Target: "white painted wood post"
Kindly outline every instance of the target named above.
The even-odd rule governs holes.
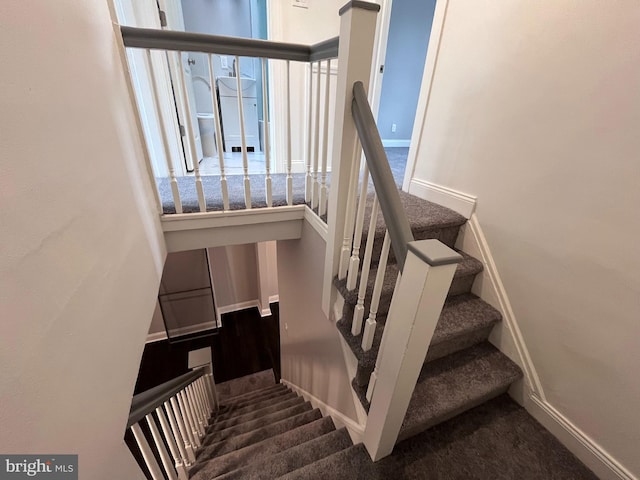
[[[320,144],[320,105],[321,83],[321,62],[317,61],[316,82],[315,118],[314,127],[314,150],[312,176],[312,189],[311,208],[313,209],[319,206],[319,182],[318,178],[319,166],[319,156],[320,152],[319,148]]]
[[[184,462],[186,458],[186,451],[184,458],[178,446],[181,442],[180,433],[170,428],[168,421],[162,406],[156,407],[156,413],[164,436],[169,447],[170,452],[173,459],[175,469],[179,480],[188,480],[188,471]],[[166,401],[163,408],[168,410]]]
[[[224,156],[223,141],[219,105],[216,91],[214,70],[211,55],[210,53],[208,56],[209,76],[211,88],[212,106],[214,115],[216,139],[216,143],[218,154],[218,158],[220,170],[220,179],[224,210],[229,210],[229,202],[227,178],[225,173]]]
[[[308,102],[307,129],[306,161],[305,197],[305,202],[311,204],[313,180],[312,175],[312,153],[313,131],[313,62],[309,62]]]
[[[268,101],[267,90],[267,58],[261,58],[263,94],[262,96],[263,122],[263,140],[264,144],[265,166],[266,172],[265,181],[266,203],[268,207],[272,207],[272,182],[270,168],[271,168],[270,149]]]
[[[166,480],[157,461],[141,429],[140,425],[137,423],[130,427],[130,428],[139,447],[146,465],[150,473],[153,480]]]
[[[380,6],[372,3],[368,4],[360,2],[355,4],[349,3],[340,10],[341,21],[340,26],[337,83],[335,101],[335,116],[333,126],[333,141],[331,183],[328,205],[328,228],[322,303],[323,312],[329,317],[332,303],[336,294],[332,282],[338,271],[344,231],[347,199],[349,195],[354,146],[357,135],[351,111],[353,95],[353,84],[357,81],[362,81],[366,90],[369,86],[377,16]]]
[[[163,439],[159,431],[152,414],[148,413],[145,418],[149,427],[158,452],[163,466],[169,480],[177,480],[177,473],[174,468],[173,464],[166,449]]]
[[[293,181],[291,172],[292,166],[292,158],[291,119],[291,98],[290,75],[290,61],[286,60],[286,79],[287,101],[287,128],[286,132],[287,142],[287,155],[286,162],[287,160],[286,169],[287,173],[286,180],[286,199],[288,205],[293,205]]]
[[[328,133],[329,123],[330,88],[330,79],[331,59],[327,59],[326,64],[325,91],[323,138],[322,160],[321,175],[319,200],[318,215],[322,216],[326,213],[327,203],[327,191],[326,180],[327,174],[328,152],[327,153],[329,132]]]
[[[173,429],[178,429],[182,437],[184,449],[183,457],[187,462],[187,466],[195,462],[195,451],[196,447],[194,443],[192,442],[190,433],[187,425],[183,418],[183,415],[180,409],[178,396],[175,396],[170,399],[171,411],[167,409],[168,416]],[[176,423],[175,427],[172,418],[174,418]]]
[[[184,96],[183,100],[186,111],[186,116],[185,120],[188,138],[188,143],[191,156],[193,160],[195,180],[196,180],[196,187],[198,198],[199,208],[201,212],[206,212],[206,203],[201,176],[199,169],[199,162],[195,140],[194,127],[192,117],[191,107],[189,102],[186,85],[186,81],[184,67],[179,52],[174,52],[177,64],[180,68],[180,73],[179,78],[181,82],[181,90]]]
[[[359,286],[357,303],[354,310],[354,315],[352,321],[352,335],[356,336],[359,335],[362,329],[362,324],[364,316],[364,304],[370,270],[373,246],[375,241],[375,231],[377,222],[379,207],[377,198],[374,196],[368,233],[364,256],[362,269]]]
[[[151,87],[155,106],[157,109],[159,120],[159,126],[161,133],[163,149],[170,180],[172,196],[177,214],[183,213],[182,207],[173,161],[171,157],[171,150],[165,126],[167,121],[164,116],[164,110],[161,106],[160,98],[158,92],[157,81],[155,73],[151,51],[147,49],[146,51],[149,68]]]
[[[395,444],[420,372],[458,262],[462,259],[459,254],[437,240],[410,241],[403,272],[392,299],[380,350],[379,366],[376,383],[372,393],[371,404],[363,441],[372,459],[376,461],[390,454]]]
[[[245,206],[247,209],[251,209],[251,199],[250,182],[248,174],[248,157],[246,141],[245,123],[243,102],[242,89],[242,84],[240,74],[240,58],[236,54],[235,59],[235,70],[237,89],[237,98],[239,113],[239,118],[241,137],[241,144],[244,178],[244,184]]]

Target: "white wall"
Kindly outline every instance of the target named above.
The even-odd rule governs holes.
[[[21,0],[7,0],[0,7],[0,56],[8,67],[0,78],[0,195],[2,207],[0,211],[0,375],[0,450],[4,453],[78,453],[81,477],[94,479],[144,478],[124,443],[123,436],[145,338],[152,315],[165,252],[146,170],[142,164],[143,150],[107,3],[103,0],[41,2]]]
[[[212,268],[212,273],[217,307],[222,310],[231,306],[257,300],[259,296],[258,291],[258,280],[255,244],[244,244],[231,246],[210,248],[209,252]]]
[[[357,422],[357,417],[353,402],[351,382],[346,369],[338,331],[333,322],[325,316],[321,309],[324,271],[324,256],[317,253],[324,252],[325,242],[309,223],[304,221],[301,240],[278,241],[278,279],[280,290],[280,331],[282,378],[307,391],[331,407]]]
[[[640,187],[640,95],[640,50],[638,40],[640,5],[636,2],[571,1],[520,2],[487,0],[449,1],[429,103],[419,137],[414,177],[478,196],[477,214],[491,248],[549,403],[627,468],[640,477],[640,458],[637,450],[640,428],[640,350],[637,343],[640,336],[640,255],[637,244],[640,233]]]

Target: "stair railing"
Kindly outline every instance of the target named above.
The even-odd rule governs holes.
[[[189,467],[196,461],[196,451],[200,447],[212,414],[219,407],[212,376],[205,368],[198,368],[167,382],[134,396],[126,428],[131,431],[148,472],[153,480],[164,480],[165,476],[171,480],[187,480]],[[158,462],[159,457],[162,467]]]
[[[160,158],[150,162],[149,168],[157,179],[162,176],[154,166],[162,162],[166,167],[173,205],[177,214],[185,212],[181,190],[185,184],[178,181],[180,159],[171,153],[169,136],[181,130],[185,137],[185,155],[192,159],[198,212],[243,209],[229,195],[229,167],[225,163],[232,149],[223,136],[223,130],[240,130],[238,147],[242,156],[243,196],[244,209],[250,209],[255,202],[267,207],[290,206],[296,203],[308,203],[320,217],[326,215],[329,184],[328,174],[331,167],[331,157],[328,153],[329,137],[329,111],[333,100],[331,84],[338,48],[338,37],[309,46],[298,44],[174,31],[120,26],[122,38],[129,55],[141,49],[144,53],[143,63],[148,74],[153,104],[151,109],[139,108],[140,118],[151,116],[159,127],[162,143],[156,149]],[[195,52],[207,55],[207,73],[201,77],[211,88],[210,106],[214,115],[216,154],[215,175],[219,177],[219,192],[206,192],[202,169],[199,165],[192,108],[181,52]],[[259,172],[250,171],[249,152],[247,141],[247,114],[243,100],[242,78],[239,68],[240,58],[252,57],[260,60],[260,72],[255,75],[263,87],[262,104],[256,106],[263,114],[262,130],[264,165]],[[238,124],[223,124],[221,99],[216,93],[213,54],[234,56],[234,74],[236,79]],[[279,182],[274,182],[272,165],[280,165],[273,161],[268,98],[283,114],[286,124],[274,126],[279,138],[283,140],[279,151],[284,152],[284,191],[273,192]],[[177,85],[175,91],[185,109],[184,126],[178,126],[176,118],[163,118],[161,93],[172,91],[172,87],[166,84],[171,75],[157,75],[157,72],[169,72],[170,63],[179,73],[173,80]],[[269,96],[267,80],[268,69],[273,67],[285,69],[285,98],[279,98],[275,87]],[[294,154],[305,158],[294,159],[291,131],[295,121],[304,118],[306,122],[303,150]],[[264,175],[264,197],[258,198],[252,194],[252,181],[249,174],[259,173]],[[296,77],[292,72],[297,62],[305,64],[304,85],[292,84]],[[294,199],[294,177],[304,185],[304,198]],[[292,92],[306,89],[302,103],[292,99]],[[303,164],[297,174],[293,162]],[[154,149],[148,149],[150,158]],[[276,192],[281,200],[276,202]],[[158,196],[162,198],[158,184]]]
[[[335,302],[337,294],[331,283],[334,278],[345,279],[349,290],[358,289],[358,301],[353,315],[351,332],[354,336],[362,334],[362,351],[370,350],[376,338],[380,343],[375,368],[368,383],[366,398],[370,405],[363,441],[373,461],[390,454],[395,444],[458,262],[462,256],[436,239],[415,241],[394,180],[367,97],[378,5],[353,1],[342,10],[339,57],[340,70],[338,79],[337,106],[340,110],[335,122],[334,159],[329,215],[323,308],[329,309]],[[376,319],[391,248],[400,271],[384,326],[377,324]],[[386,228],[381,248],[374,241],[380,209]],[[366,291],[373,262],[377,262],[377,273],[372,292]],[[367,207],[371,214],[366,236],[364,220]],[[369,175],[373,182],[373,193],[369,195]],[[363,256],[361,250],[363,237],[366,241]]]

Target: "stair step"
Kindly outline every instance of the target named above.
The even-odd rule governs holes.
[[[247,433],[241,434],[213,444],[201,449],[197,454],[197,459],[211,458],[231,452],[280,434],[297,427],[317,420],[323,416],[318,409],[314,409],[257,429]]]
[[[488,304],[473,294],[468,293],[449,298],[446,300],[432,339],[431,345],[427,354],[427,361],[434,360],[481,342],[487,339],[492,327],[502,318],[500,313]],[[363,386],[367,385],[375,364],[382,337],[384,325],[381,321],[377,323],[372,348],[365,353],[361,347],[362,333],[355,337],[351,335],[351,320],[342,319],[337,322],[337,327],[358,360],[356,379],[358,385]]]
[[[278,478],[282,480],[315,480],[319,478],[330,479],[371,479],[404,478],[401,472],[395,472],[395,477],[383,476],[379,476],[375,465],[371,460],[363,444],[361,443],[335,453],[306,466],[291,472]]]
[[[239,416],[244,415],[253,411],[261,409],[292,398],[296,398],[298,396],[295,392],[287,391],[279,394],[262,399],[258,402],[235,409],[226,410],[223,414],[218,415],[217,420],[220,421],[224,421]]]
[[[226,428],[226,429],[215,431],[207,435],[203,441],[203,445],[207,446],[227,439],[235,435],[239,435],[250,432],[304,412],[313,410],[309,401],[304,403],[264,415],[259,418]]]
[[[483,264],[478,260],[463,252],[458,251],[462,257],[462,261],[457,266],[452,283],[449,290],[449,297],[470,292],[475,276],[483,270]],[[384,318],[388,312],[399,271],[396,264],[390,264],[385,272],[384,282],[377,313],[379,317]],[[334,284],[345,300],[345,307],[343,315],[351,319],[358,297],[358,288],[351,290],[346,289],[346,278],[339,281],[336,277]],[[365,312],[369,311],[373,290],[378,269],[374,266],[370,271],[367,283],[367,289],[364,302]],[[360,278],[359,276],[357,284],[359,286]]]
[[[241,408],[255,403],[264,399],[272,398],[272,397],[289,392],[290,391],[287,387],[283,385],[282,387],[273,389],[263,393],[247,399],[239,400],[231,404],[223,403],[222,406],[225,410],[231,410]]]
[[[521,378],[522,373],[519,367],[503,354],[487,342],[480,344],[432,362],[426,364],[422,370],[414,391],[398,438],[398,442],[411,437],[505,392],[513,382]]]
[[[207,433],[212,433],[226,429],[241,424],[245,422],[254,420],[263,416],[291,407],[302,404],[304,404],[304,398],[297,396],[294,398],[288,399],[258,410],[253,411],[249,413],[231,418],[227,420],[217,421],[210,426]]]
[[[263,388],[242,394],[235,396],[226,398],[221,400],[221,404],[226,405],[232,405],[237,403],[241,401],[245,401],[251,399],[261,396],[273,391],[281,390],[284,388],[288,388],[283,384],[275,384]]]
[[[246,467],[228,473],[218,478],[222,480],[248,479],[255,480],[264,480],[273,479],[315,462],[352,446],[352,442],[346,429],[342,428],[294,447],[290,448],[271,457],[258,461],[254,461]]]
[[[190,469],[190,480],[209,480],[218,476],[242,467],[249,463],[271,458],[273,455],[336,430],[331,417],[323,417],[262,441],[211,459],[203,457]]]

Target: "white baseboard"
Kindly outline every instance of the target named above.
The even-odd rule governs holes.
[[[217,327],[216,323],[212,321],[180,328],[172,331],[172,335],[187,335],[196,333],[216,328]],[[148,335],[145,343],[151,343],[167,339],[167,335],[166,331],[160,331]]]
[[[409,189],[409,193],[419,197],[433,202],[451,209],[462,215],[466,218],[470,218],[475,209],[477,197],[442,186],[421,179],[413,178],[410,183]]]
[[[383,139],[382,141],[384,148],[401,147],[409,147],[412,140],[408,139]]]
[[[337,429],[346,427],[354,444],[361,443],[364,433],[365,426],[358,423],[332,407],[300,387],[284,379],[280,379],[282,383],[297,393],[305,399],[305,401],[309,401],[314,408],[318,408],[322,412],[323,416],[331,416]]]
[[[528,412],[556,437],[573,453],[602,480],[639,480],[634,475],[614,458],[601,446],[546,401],[532,394],[526,406]]]
[[[265,317],[273,315],[272,314],[272,312],[270,308],[270,303],[265,306],[259,301],[258,302],[258,309],[261,317]]]
[[[277,294],[275,295],[273,295],[269,296],[269,303],[278,303],[279,301],[279,295]]]

